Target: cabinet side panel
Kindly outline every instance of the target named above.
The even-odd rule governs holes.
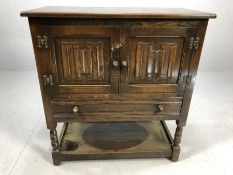
[[[44,33],[43,28],[40,27],[39,23],[37,23],[33,22],[33,20],[29,18],[30,29],[31,33],[32,40],[34,51],[37,69],[39,82],[40,83],[40,87],[42,98],[45,116],[46,118],[47,128],[50,129],[55,127],[56,125],[54,122],[52,114],[52,109],[50,103],[50,98],[48,90],[44,85],[43,75],[46,75],[48,72],[47,68],[46,63],[44,52],[44,48],[39,48],[38,45],[38,41],[37,37],[38,35],[42,35],[42,37]]]
[[[191,101],[192,96],[196,78],[198,67],[202,49],[205,36],[206,30],[208,24],[208,20],[204,20],[206,21],[200,21],[197,31],[196,36],[200,38],[200,41],[199,46],[197,50],[194,50],[191,61],[189,69],[189,75],[193,76],[192,77],[192,80],[190,84],[188,85],[186,85],[185,90],[183,101],[183,103],[180,116],[179,125],[181,126],[185,126],[187,121],[187,118]]]

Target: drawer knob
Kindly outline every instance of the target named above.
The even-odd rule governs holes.
[[[80,112],[79,111],[79,107],[78,106],[74,106],[73,108],[73,112],[76,113]]]
[[[157,104],[158,110],[159,111],[163,111],[164,109],[163,105],[159,104],[158,106]]]

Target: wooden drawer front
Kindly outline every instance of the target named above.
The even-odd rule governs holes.
[[[121,101],[113,102],[115,101],[107,102],[100,102],[96,101],[94,102],[53,102],[52,105],[55,118],[60,118],[58,117],[67,118],[75,118],[79,116],[82,117],[98,116],[103,119],[105,117],[111,120],[112,116],[114,119],[121,118],[121,120],[131,120],[126,118],[128,118],[137,116],[138,120],[140,119],[140,115],[143,118],[150,116],[151,117],[156,117],[157,115],[161,117],[168,115],[170,116],[174,116],[178,117],[180,112],[181,106],[181,101],[175,102],[152,102],[154,101],[146,102],[141,101],[139,102],[125,102]]]

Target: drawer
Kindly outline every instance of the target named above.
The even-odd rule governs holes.
[[[114,121],[112,120],[120,121],[141,120],[154,118],[161,119],[177,119],[180,113],[181,105],[181,101],[155,101],[150,101],[92,101],[94,102],[87,101],[58,102],[52,102],[53,113],[55,118],[59,119],[78,119],[88,121],[92,121],[92,120],[96,122],[97,120],[102,121]]]

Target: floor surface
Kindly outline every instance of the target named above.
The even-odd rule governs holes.
[[[182,149],[179,162],[174,163],[167,159],[148,159],[126,160],[110,160],[82,161],[64,162],[59,166],[53,166],[50,153],[51,149],[50,145],[49,132],[46,128],[42,105],[39,88],[36,72],[0,72],[0,150],[0,175],[66,175],[72,174],[79,175],[156,175],[184,174],[207,175],[232,175],[233,169],[233,109],[233,72],[200,72],[198,75],[194,92],[187,125],[184,129],[181,145]],[[174,131],[175,126],[174,122],[169,122],[169,127]]]

